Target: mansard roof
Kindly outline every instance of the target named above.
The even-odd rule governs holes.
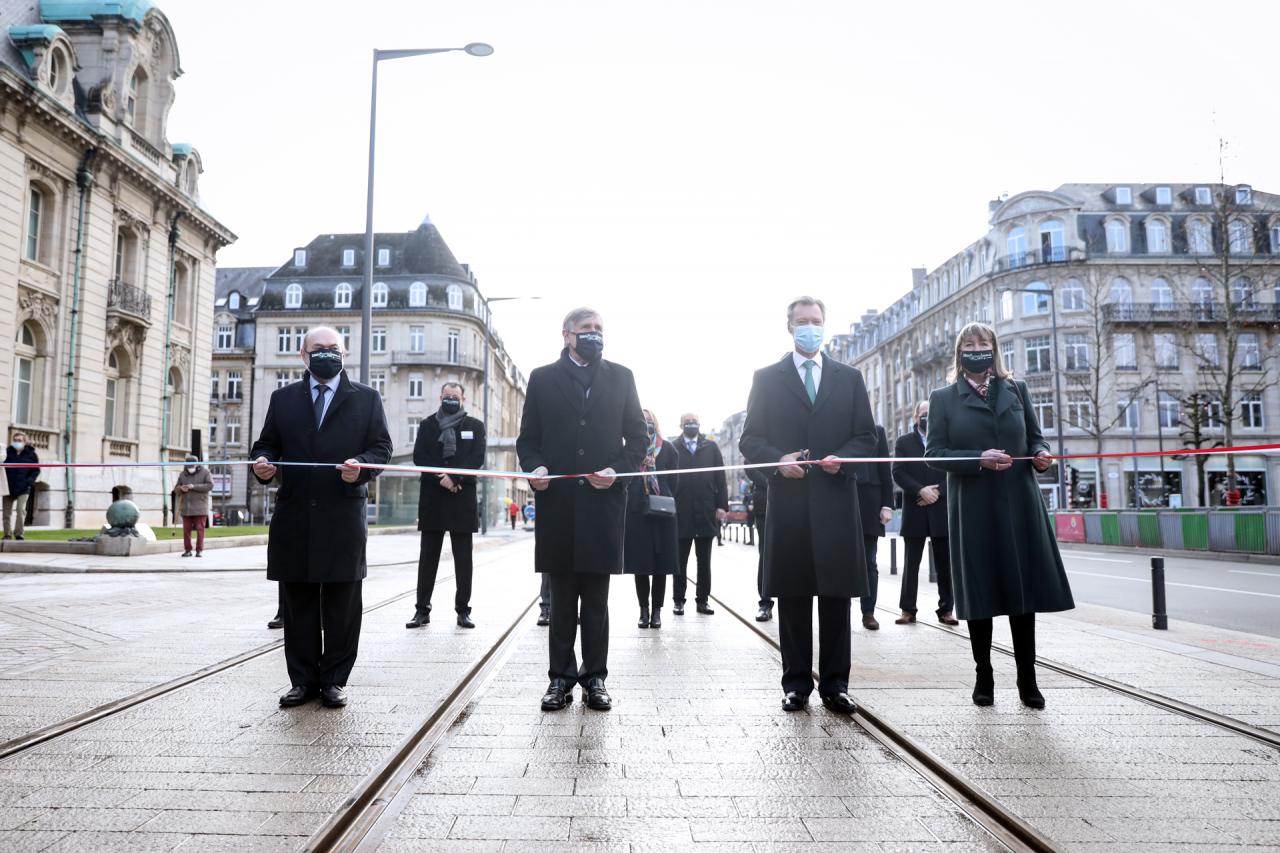
[[[155,5],[149,0],[40,0],[39,7],[40,18],[48,22],[91,22],[102,18],[121,17],[142,25],[147,14]]]
[[[441,276],[469,283],[471,276],[457,260],[435,226],[428,219],[413,231],[402,233],[377,233],[374,242],[375,250],[390,249],[390,264],[383,266],[375,265],[374,274],[378,279],[399,276]],[[364,269],[364,233],[319,235],[305,246],[306,258],[304,266],[296,267],[292,259],[277,269],[274,278],[286,277],[292,280],[316,277],[360,278]],[[343,253],[347,248],[355,251],[355,265],[343,266]]]

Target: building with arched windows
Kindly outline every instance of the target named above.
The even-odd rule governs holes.
[[[910,429],[914,404],[949,381],[958,330],[973,320],[995,325],[1005,365],[1029,386],[1030,402],[1055,450],[1060,436],[1066,453],[1149,451],[1268,443],[1280,436],[1280,366],[1275,357],[1280,329],[1280,196],[1258,192],[1247,185],[1189,184],[1126,185],[1066,184],[1050,192],[1030,191],[989,203],[989,232],[933,270],[914,269],[911,290],[884,309],[868,311],[848,332],[831,340],[828,353],[863,370],[877,419],[892,436]],[[1145,506],[1219,504],[1228,486],[1225,456],[1205,457],[1203,472],[1191,457],[1071,461],[1067,472],[1068,500],[1074,506]],[[1280,461],[1266,455],[1235,456],[1236,484],[1244,504],[1274,502],[1280,485]],[[1056,507],[1056,469],[1042,476],[1042,491]]]
[[[195,390],[206,381],[210,362],[209,328],[217,252],[235,236],[199,205],[200,156],[192,146],[168,141],[167,120],[181,66],[176,37],[164,13],[149,2],[108,2],[104,0],[46,0],[0,6],[0,156],[4,201],[0,208],[0,299],[11,309],[0,313],[0,363],[14,381],[0,384],[0,401],[10,429],[21,428],[43,460],[109,463],[181,458],[197,446],[207,415],[207,396]],[[34,501],[35,524],[98,528],[113,494],[131,494],[149,523],[162,522],[175,469],[109,468],[79,470],[70,478],[59,468],[43,472]]]

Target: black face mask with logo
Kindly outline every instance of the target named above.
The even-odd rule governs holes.
[[[960,355],[961,367],[970,374],[984,374],[994,366],[994,349],[974,351],[962,351]]]
[[[603,349],[603,334],[596,331],[576,332],[575,350],[578,357],[588,364],[593,364],[601,360]]]
[[[337,350],[323,349],[310,352],[308,358],[308,365],[310,373],[317,379],[324,382],[331,380],[341,372],[343,365],[343,357]]]
[[[461,400],[456,398],[443,398],[441,402],[441,409],[445,414],[450,415],[455,414],[461,410],[462,406]]]

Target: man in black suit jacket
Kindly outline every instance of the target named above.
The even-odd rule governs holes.
[[[847,694],[851,656],[849,623],[851,599],[866,592],[865,553],[853,464],[843,464],[837,459],[872,455],[875,445],[875,427],[864,382],[859,370],[821,356],[825,308],[819,300],[804,296],[788,306],[788,331],[792,333],[796,351],[755,373],[740,444],[744,457],[753,462],[780,462],[770,481],[765,542],[764,597],[778,597],[779,632],[783,663],[784,711],[803,710],[812,691],[813,597],[818,596],[819,630],[819,693],[825,706],[840,713],[853,713],[854,704]],[[811,459],[818,464],[796,464]]]
[[[709,615],[715,611],[707,605],[711,589],[711,546],[727,513],[728,495],[725,471],[714,471],[681,475],[680,488],[676,495],[679,550],[679,571],[674,580],[673,593],[673,614],[683,616],[687,586],[687,568],[691,549],[695,551],[698,574],[695,598],[697,613]],[[681,416],[682,435],[668,440],[676,449],[680,469],[722,467],[724,463],[719,447],[700,433],[700,422],[697,414],[687,413]]]
[[[293,687],[279,700],[284,707],[300,705],[319,695],[327,708],[346,705],[345,686],[357,656],[362,609],[361,588],[366,573],[367,485],[379,471],[357,465],[388,463],[393,447],[379,394],[370,387],[351,382],[342,371],[344,352],[341,335],[329,326],[311,329],[304,339],[302,359],[308,368],[307,378],[273,392],[260,435],[250,451],[255,476],[265,486],[279,475],[280,483],[268,541],[268,579],[280,582],[286,663]],[[275,466],[280,461],[334,463],[333,467]]]
[[[472,476],[423,473],[421,477],[417,527],[421,531],[415,616],[405,626],[412,630],[430,623],[431,601],[445,535],[449,534],[454,568],[456,621],[459,627],[474,628],[469,604],[473,578],[472,537],[478,526],[476,491],[476,478]],[[484,423],[466,413],[464,388],[459,382],[445,382],[441,390],[439,409],[422,422],[415,440],[413,463],[418,466],[442,468],[481,469],[485,465],[486,436]]]
[[[624,530],[627,501],[626,482],[615,475],[638,471],[647,450],[647,429],[631,370],[603,359],[603,322],[597,311],[580,307],[565,318],[562,335],[565,346],[558,361],[535,369],[529,378],[517,449],[521,470],[528,472],[536,503],[535,570],[550,576],[549,686],[542,700],[542,710],[560,710],[571,701],[573,683],[581,684],[589,708],[608,711],[612,703],[606,688],[609,621],[608,596],[610,575],[623,572]],[[579,667],[573,650],[580,617],[583,664]]]
[[[885,526],[892,518],[893,494],[893,483],[890,462],[859,464],[856,468],[858,495],[865,546],[868,585],[866,593],[860,599],[863,627],[868,630],[879,630],[879,624],[874,615],[878,590],[878,571],[877,562],[879,539],[885,535]],[[889,453],[885,429],[877,424],[874,456],[887,458]]]
[[[926,462],[894,462],[893,479],[903,491],[903,513],[901,533],[905,543],[905,562],[900,595],[901,614],[895,624],[909,624],[916,621],[918,577],[926,538],[930,540],[939,593],[938,617],[940,622],[951,625],[959,624],[952,615],[953,597],[951,580],[946,495],[946,473],[931,467]],[[914,428],[896,440],[894,456],[904,458],[920,458],[924,456],[928,417],[929,401],[924,399],[916,407]]]

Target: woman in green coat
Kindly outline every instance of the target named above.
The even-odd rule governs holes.
[[[1024,705],[1041,709],[1045,702],[1036,684],[1034,613],[1070,610],[1074,604],[1052,526],[1034,474],[1055,464],[1027,396],[1025,384],[1012,379],[1002,363],[995,331],[984,323],[968,323],[957,336],[952,384],[931,393],[926,451],[931,466],[946,472],[950,549],[957,617],[967,620],[977,675],[972,701],[983,706],[994,702],[994,683],[991,662],[992,617],[1008,615],[1015,653],[1019,694]]]

